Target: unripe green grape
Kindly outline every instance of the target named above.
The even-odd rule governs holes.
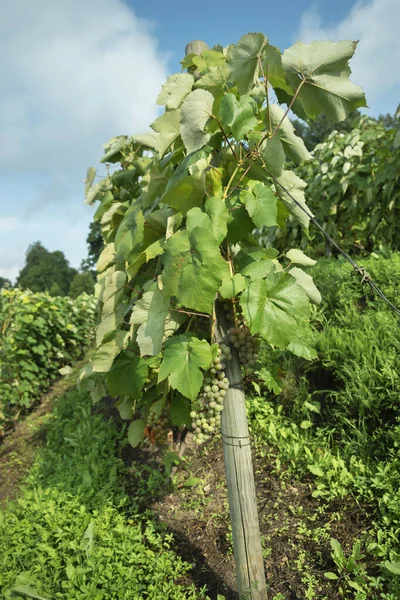
[[[216,370],[213,366],[210,370],[210,373],[214,375],[216,374]]]
[[[213,385],[211,389],[214,393],[219,391],[218,385]]]
[[[207,396],[209,399],[213,398],[213,392],[211,391],[210,390],[207,394]]]
[[[220,397],[224,398],[226,395],[226,389],[221,389],[219,393]]]
[[[204,391],[205,392],[209,392],[211,389],[212,388],[208,385],[207,385],[203,387]]]
[[[197,415],[198,414],[194,411],[191,411],[190,413],[190,417],[193,419],[195,419]]]

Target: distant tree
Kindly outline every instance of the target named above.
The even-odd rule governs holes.
[[[292,123],[295,128],[296,134],[302,138],[308,150],[312,151],[316,145],[324,141],[331,132],[335,130],[341,132],[348,132],[352,130],[362,114],[357,110],[349,114],[349,115],[346,119],[338,123],[331,123],[324,114],[320,114],[314,121],[309,124],[307,124],[298,120],[292,120]]]
[[[27,251],[26,258],[26,264],[20,272],[17,281],[17,285],[23,289],[29,289],[34,292],[48,292],[53,295],[57,295],[64,296],[68,294],[70,285],[77,271],[69,266],[69,264],[63,252],[59,251],[49,252],[39,241],[30,245]]]
[[[394,129],[398,127],[399,123],[399,117],[396,115],[392,115],[388,113],[389,114],[383,115],[379,115],[379,116],[377,120],[387,129]]]
[[[10,280],[6,278],[0,277],[0,289],[7,286],[7,287],[11,287],[11,282]]]
[[[88,252],[88,257],[82,261],[81,266],[81,270],[86,271],[92,271],[95,275],[95,267],[98,260],[101,252],[104,247],[104,242],[101,231],[101,226],[98,221],[94,221],[90,223],[89,233],[87,238]]]
[[[69,291],[68,295],[72,298],[77,298],[81,293],[93,294],[94,290],[95,281],[93,276],[91,272],[88,271],[84,272],[76,273],[70,285]]]

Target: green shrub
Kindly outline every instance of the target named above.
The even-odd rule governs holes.
[[[0,514],[0,586],[7,598],[21,597],[24,589],[51,599],[116,600],[139,598],[157,600],[196,600],[204,597],[202,592],[183,582],[190,565],[184,562],[173,550],[173,536],[153,520],[149,510],[139,515],[137,508],[140,498],[126,496],[122,476],[122,462],[118,457],[120,441],[126,436],[118,432],[114,423],[91,413],[91,401],[87,395],[73,392],[61,398],[48,423],[46,444],[40,451],[19,499]]]
[[[372,295],[367,285],[361,286],[359,278],[350,276],[351,268],[341,261],[322,259],[311,271],[323,298],[322,307],[314,313],[315,339],[318,359],[310,363],[282,352],[263,349],[264,369],[259,372],[271,391],[248,400],[252,430],[260,450],[269,452],[279,471],[284,464],[289,473],[312,483],[312,496],[328,501],[350,495],[369,508],[374,523],[367,535],[366,545],[369,552],[383,561],[400,561],[400,547],[398,537],[400,522],[400,405],[399,401],[400,379],[400,334],[398,317],[381,299]],[[400,255],[396,254],[389,258],[371,258],[362,263],[393,303],[399,305]],[[383,567],[383,577],[391,581],[388,589],[400,591],[391,580],[387,570]]]
[[[82,355],[84,350],[92,339],[94,326],[95,300],[85,294],[75,300],[59,297],[51,297],[45,293],[34,293],[17,289],[2,289],[0,297],[0,407],[8,418],[21,409],[27,408],[35,402],[48,387],[51,382],[58,377],[60,368],[73,362]]]

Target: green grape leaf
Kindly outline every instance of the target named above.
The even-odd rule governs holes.
[[[164,256],[164,270],[162,279],[165,293],[171,296],[175,296],[182,305],[197,311],[211,314],[215,295],[221,284],[224,275],[229,272],[228,265],[221,255],[218,244],[210,231],[201,227],[196,227],[191,231],[184,230],[176,233],[166,241]]]
[[[315,304],[319,304],[322,300],[321,295],[318,289],[314,283],[312,277],[301,269],[297,267],[293,267],[288,272],[295,278],[297,282],[304,290],[307,294],[311,301],[315,303]]]
[[[139,207],[134,205],[128,210],[119,227],[114,241],[116,252],[128,260],[130,255],[135,251],[141,251],[144,239],[144,219],[143,214]]]
[[[121,304],[106,313],[102,316],[101,321],[98,326],[96,330],[96,343],[98,347],[103,341],[104,337],[112,331],[116,330],[121,324],[124,320],[124,317],[128,309],[126,304]]]
[[[178,393],[174,393],[173,397],[170,404],[170,414],[171,420],[174,425],[178,427],[185,425],[189,428],[191,425],[192,420],[190,416],[191,406],[190,400]]]
[[[246,281],[242,274],[238,273],[232,276],[225,276],[221,285],[219,289],[222,298],[226,299],[231,298],[235,296],[241,292],[246,288]]]
[[[151,132],[133,134],[131,139],[139,144],[147,147],[158,152],[159,151],[158,146],[159,138],[159,134],[153,131],[149,131]]]
[[[248,213],[242,204],[234,197],[232,197],[227,199],[226,203],[229,216],[227,236],[230,242],[235,243],[241,242],[252,237],[252,233],[254,230],[254,224]]]
[[[100,163],[104,163],[108,162],[115,163],[119,161],[121,157],[121,150],[126,147],[129,142],[127,136],[118,136],[110,140],[106,146],[107,150],[100,160]]]
[[[202,89],[196,89],[187,96],[184,101],[181,108],[181,137],[188,153],[193,152],[202,148],[206,145],[210,138],[210,133],[205,133],[204,129],[210,117],[212,117],[212,111],[214,98],[210,92]]]
[[[282,64],[282,56],[279,49],[269,44],[267,37],[260,33],[250,33],[241,37],[237,45],[233,47],[228,57],[228,62],[231,69],[230,80],[237,84],[239,93],[243,94],[247,93],[259,84],[259,78],[261,75],[268,76],[269,83],[275,88],[277,87],[284,90],[288,93],[292,93],[292,86],[286,81],[285,74]]]
[[[297,320],[304,319],[309,316],[310,306],[307,295],[292,276],[285,273],[270,273],[266,279],[250,281],[240,300],[244,315],[252,333],[258,333],[269,343],[280,348],[285,348],[297,336]]]
[[[148,369],[146,362],[141,358],[132,350],[126,349],[118,355],[107,375],[106,384],[110,394],[114,396],[122,396],[127,395],[136,398],[140,396],[147,377]]]
[[[238,102],[234,93],[228,93],[223,97],[219,107],[219,113],[222,126],[227,135],[229,132],[229,127],[236,140],[241,140],[251,130],[258,124],[258,120],[256,116],[257,110],[257,105],[253,98],[249,96],[241,96]]]
[[[299,41],[282,54],[282,65],[293,88],[297,90],[298,84],[302,85],[292,109],[295,113],[298,105],[310,118],[315,118],[322,112],[332,121],[337,122],[345,119],[349,113],[360,107],[367,106],[363,90],[351,82],[349,78],[351,71],[348,64],[349,59],[353,56],[357,43],[352,41],[328,42],[313,42],[307,45]]]
[[[287,157],[297,164],[299,164],[303,161],[311,160],[312,156],[305,146],[303,139],[296,135],[294,127],[288,117],[286,116],[279,128],[280,134],[280,139],[284,150]],[[271,104],[269,108],[270,119],[273,132],[277,128],[286,112],[276,104]]]
[[[306,203],[304,191],[307,185],[304,181],[297,176],[293,171],[284,170],[281,176],[277,178],[278,182],[282,185],[276,185],[277,192],[288,210],[296,218],[303,228],[307,229],[309,224],[309,218],[303,210],[295,204],[289,194],[294,197],[297,202],[307,211],[308,215],[313,216],[313,214]]]
[[[211,228],[211,221],[207,213],[203,212],[199,207],[196,207],[187,212],[186,227],[189,232],[196,227]]]
[[[171,109],[179,108],[185,98],[191,90],[194,82],[194,77],[188,73],[179,73],[173,75],[168,78],[156,100],[157,104],[166,106],[166,108]]]
[[[228,63],[231,69],[231,73],[229,79],[233,81],[237,86],[240,94],[245,94],[253,88],[258,80],[259,74],[259,64],[262,59],[263,51],[268,43],[268,39],[261,33],[248,33],[240,38],[237,44],[233,48],[228,56]]]
[[[101,274],[106,268],[115,262],[116,258],[115,246],[113,242],[106,245],[102,250],[96,265],[96,271]]]
[[[113,364],[115,358],[121,351],[129,334],[127,331],[117,331],[114,339],[111,340],[101,345],[91,359],[93,372],[108,372]]]
[[[230,71],[230,70],[227,64],[217,67],[211,67],[208,73],[204,75],[197,80],[194,85],[195,88],[201,88],[210,91],[215,98],[223,95],[226,84]]]
[[[297,356],[309,361],[317,359],[318,357],[316,350],[314,348],[309,346],[302,341],[298,340],[292,340],[287,347],[288,350]]]
[[[304,266],[306,267],[315,265],[317,261],[311,258],[304,254],[301,250],[297,249],[290,249],[285,255],[292,263]]]
[[[173,109],[165,112],[152,123],[151,127],[155,132],[159,134],[156,140],[156,148],[160,154],[160,157],[164,155],[166,151],[180,134],[180,109]]]
[[[260,147],[260,153],[266,167],[271,174],[276,177],[281,177],[286,158],[282,143],[280,139],[280,131],[272,138],[264,140]]]
[[[166,338],[174,333],[185,320],[185,315],[178,313],[170,314],[170,299],[164,292],[158,288],[156,284],[152,284],[151,288],[143,294],[142,298],[136,302],[131,315],[130,324],[140,324],[137,333],[137,342],[139,346],[141,356],[149,355],[153,356],[159,353]]]
[[[146,426],[145,419],[138,419],[133,421],[132,421],[128,429],[127,436],[130,443],[132,447],[137,447],[140,443],[144,441],[145,437],[144,431]]]
[[[117,401],[115,405],[119,413],[122,420],[131,420],[133,417],[133,407],[134,399],[128,396],[124,396]]]
[[[182,335],[170,338],[166,343],[162,362],[160,366],[158,381],[160,383],[168,377],[169,382],[172,387],[191,400],[195,399],[199,392],[203,381],[203,374],[201,369],[207,369],[211,364],[213,357],[212,349],[207,341],[199,339],[193,336]]]
[[[85,199],[88,195],[89,191],[93,184],[97,171],[94,167],[89,167],[87,171],[86,177],[84,181],[85,185]]]
[[[227,234],[227,224],[229,220],[229,214],[225,203],[218,195],[207,199],[205,203],[205,210],[211,221],[211,230],[218,244],[221,244]]]
[[[162,203],[167,204],[184,215],[192,208],[201,204],[205,191],[205,173],[198,173],[200,174],[190,175],[179,180],[164,193],[160,201]]]
[[[257,228],[266,227],[277,226],[277,199],[271,188],[266,186],[261,183],[257,183],[247,190],[240,192],[240,201],[244,204],[249,215]]]

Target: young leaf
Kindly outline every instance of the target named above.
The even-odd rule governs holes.
[[[179,313],[171,314],[169,310],[170,308],[170,298],[164,291],[159,289],[154,283],[149,291],[145,292],[141,299],[137,301],[133,309],[130,320],[131,324],[140,324],[137,333],[137,342],[139,346],[141,356],[149,355],[152,356],[158,354],[161,350],[163,341],[175,331],[185,319],[185,315]],[[166,320],[168,316],[168,332],[166,329]],[[175,327],[171,326],[174,322]]]
[[[107,375],[106,384],[111,395],[116,396],[120,396],[127,395],[133,397],[139,397],[143,388],[147,377],[148,369],[146,362],[137,355],[132,350],[125,350],[117,357]]]
[[[165,262],[163,277],[164,290],[167,295],[176,297],[181,304],[194,310],[211,314],[215,295],[221,284],[223,277],[229,272],[228,265],[222,257],[217,243],[210,230],[200,227],[196,227],[191,231],[180,231],[170,237],[166,243],[164,252]]]
[[[304,266],[306,267],[315,265],[317,262],[306,255],[299,249],[290,249],[285,255],[292,263]]]
[[[194,77],[188,73],[180,73],[172,75],[168,78],[156,100],[157,104],[166,106],[169,109],[175,109],[179,107],[184,99],[189,93],[191,91],[194,81]]]
[[[286,117],[280,126],[280,139],[284,150],[287,157],[297,164],[299,164],[303,161],[311,160],[312,156],[305,146],[303,139],[296,135],[294,127],[288,117]],[[278,104],[271,104],[269,107],[269,112],[272,129],[274,131],[276,127],[280,124],[285,112]]]
[[[253,334],[259,333],[266,341],[280,348],[284,348],[297,336],[297,319],[303,319],[308,317],[310,309],[308,298],[302,288],[298,286],[294,278],[285,273],[271,273],[266,279],[250,281],[240,301],[245,317]]]
[[[303,228],[307,229],[309,224],[309,217],[307,215],[314,216],[306,204],[304,189],[306,188],[307,184],[292,171],[284,170],[281,175],[277,178],[280,185],[276,185],[277,193],[284,203],[290,213],[296,218]],[[305,209],[303,210],[293,201],[289,194],[294,197],[297,202]]]
[[[133,447],[137,447],[145,438],[144,431],[146,424],[143,419],[137,419],[131,423],[128,429],[128,439],[130,443]]]
[[[143,214],[139,207],[134,205],[133,207],[128,210],[117,231],[114,243],[115,245],[116,252],[122,256],[127,260],[133,251],[137,251],[141,250],[144,239],[144,219]]]
[[[294,267],[289,270],[290,275],[294,277],[299,285],[303,288],[312,302],[318,304],[322,301],[321,295],[318,289],[315,285],[311,276],[306,273],[301,269],[297,267]]]
[[[204,173],[193,175],[191,175],[179,180],[165,192],[161,198],[160,202],[170,206],[184,215],[192,208],[201,204],[204,195],[205,185],[205,177]]]
[[[260,147],[261,156],[268,171],[275,177],[281,177],[286,158],[282,143],[280,139],[279,131],[273,138],[265,140]]]
[[[253,88],[257,81],[259,76],[259,64],[262,57],[264,48],[268,45],[268,39],[261,33],[250,33],[241,37],[236,46],[233,47],[228,58],[228,63],[231,69],[230,79],[236,83],[240,94],[245,94]]]
[[[210,138],[210,134],[204,131],[207,122],[212,115],[212,111],[214,98],[210,92],[201,89],[197,89],[188,95],[182,105],[181,110],[181,135],[188,154],[200,149],[207,144]]]
[[[236,273],[233,277],[229,275],[224,278],[220,287],[219,291],[222,297],[227,299],[235,296],[244,290],[246,286],[246,281],[244,277],[240,273]]]
[[[225,202],[219,197],[215,196],[207,199],[205,203],[205,210],[211,221],[211,231],[218,244],[221,244],[227,234],[227,225],[229,218],[229,214]]]
[[[161,156],[163,156],[169,147],[180,134],[180,113],[179,109],[166,111],[151,124],[151,128],[159,135],[156,142],[157,149]]]
[[[270,188],[261,183],[257,183],[249,189],[240,193],[240,199],[245,206],[256,227],[259,228],[264,227],[277,226],[277,198]]]
[[[254,99],[249,96],[241,96],[238,101],[233,93],[228,93],[223,98],[220,104],[219,111],[222,126],[226,134],[230,129],[236,140],[240,140],[252,129],[258,124],[258,120],[256,116],[257,110],[257,105]]]
[[[299,41],[283,53],[282,60],[283,67],[294,90],[296,90],[301,81],[303,83],[292,109],[296,112],[296,105],[300,104],[302,108],[311,119],[324,112],[328,119],[335,122],[343,120],[353,111],[357,108],[367,106],[363,90],[350,81],[349,76],[351,72],[348,63],[349,59],[353,56],[357,43],[351,41],[329,42],[313,42],[307,45]]]
[[[194,400],[199,392],[203,381],[203,375],[201,369],[205,369],[209,367],[212,361],[213,355],[211,348],[207,341],[184,335],[171,338],[166,342],[163,359],[160,368],[158,382],[162,381],[168,377],[171,386],[189,399]]]

